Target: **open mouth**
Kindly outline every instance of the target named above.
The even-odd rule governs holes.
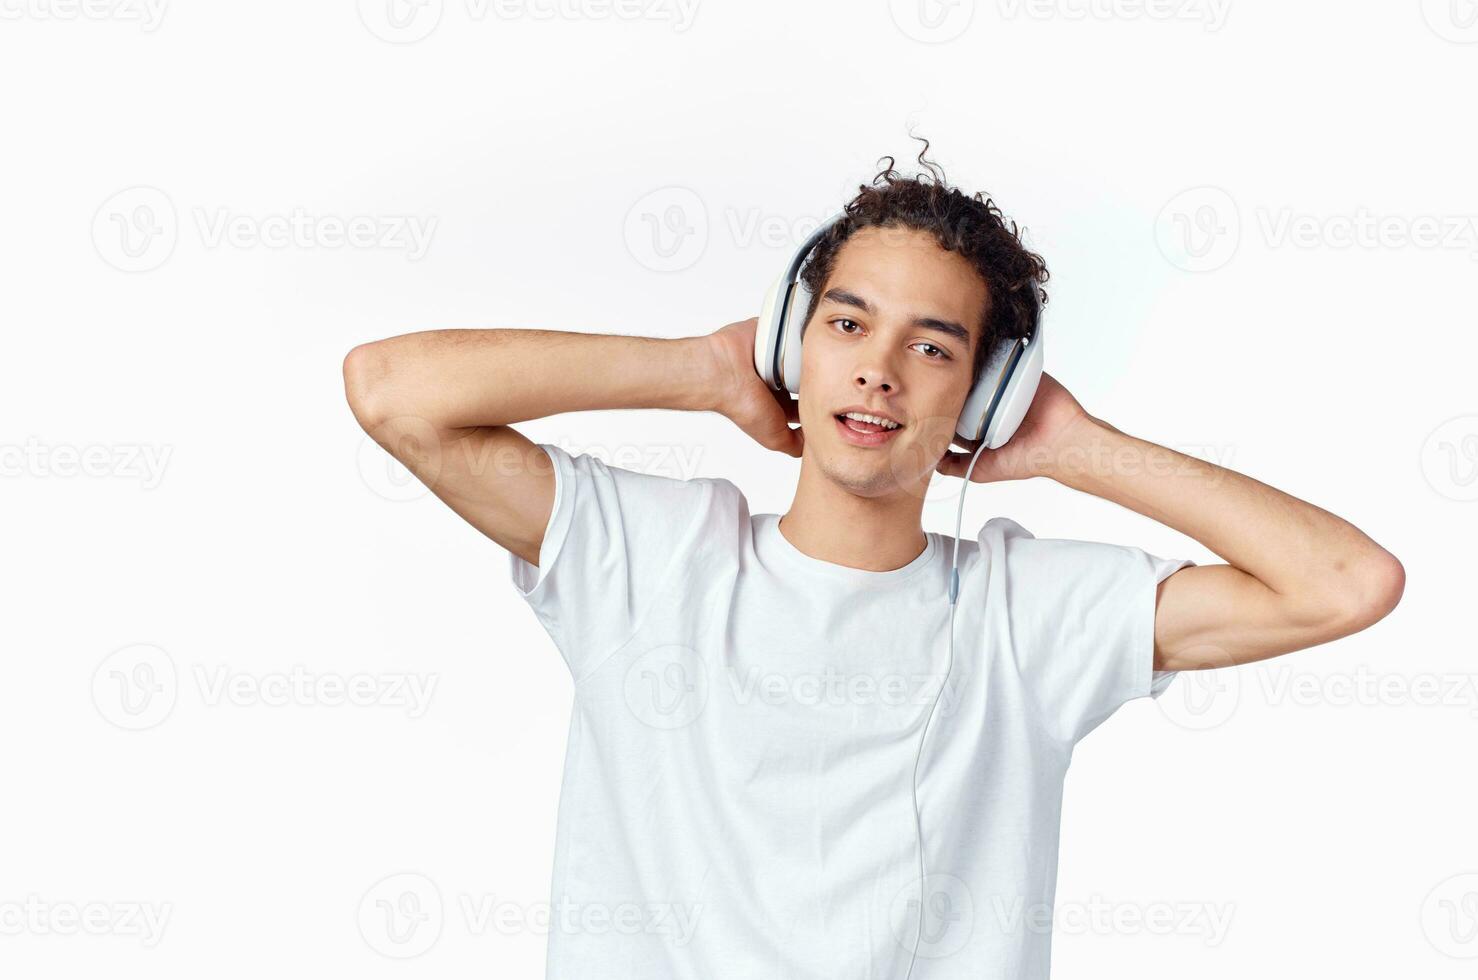
[[[862,412],[849,411],[834,415],[839,430],[847,441],[855,445],[866,446],[880,445],[893,437],[903,428],[902,424],[887,418]]]

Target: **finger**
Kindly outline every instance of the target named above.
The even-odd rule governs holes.
[[[980,440],[965,439],[957,434],[952,435],[951,446],[957,446],[964,450],[967,454],[973,454],[980,445]]]
[[[772,448],[787,455],[797,458],[802,457],[804,442],[803,432],[798,428],[792,429],[786,426],[785,435],[780,437]]]
[[[787,422],[799,423],[799,402],[788,390],[779,390],[771,389],[771,394],[782,410]]]
[[[773,428],[767,428],[763,433],[756,436],[756,440],[767,449],[783,453],[795,457],[799,457],[803,449],[803,437],[799,428],[793,429],[786,425]]]
[[[963,454],[947,450],[936,465],[936,471],[944,476],[962,477],[964,473],[962,458]]]
[[[983,454],[975,463],[974,467],[970,470],[970,462],[976,455],[972,452],[968,453],[946,452],[936,467],[937,471],[943,475],[964,478],[968,475],[973,482],[988,482],[993,479],[992,470],[992,457]]]

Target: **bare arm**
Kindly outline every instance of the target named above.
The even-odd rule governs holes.
[[[1019,436],[988,461],[983,455],[974,477],[984,480],[1043,476],[1129,508],[1195,538],[1229,563],[1187,568],[1168,577],[1160,586],[1155,620],[1155,668],[1171,670],[1229,666],[1259,660],[1323,643],[1364,629],[1385,616],[1398,603],[1404,587],[1404,570],[1397,559],[1350,523],[1322,509],[1241,474],[1128,435],[1089,414],[1050,376],[1046,377]],[[963,475],[959,454],[950,454],[940,468]]]
[[[753,345],[753,319],[704,336],[668,339],[517,329],[437,330],[402,335],[355,347],[344,360],[344,383],[349,404],[361,426],[452,509],[487,536],[534,565],[553,504],[554,478],[546,454],[510,425],[563,412],[606,409],[656,408],[722,412],[766,446],[798,456],[801,437],[787,426],[788,404],[765,389],[745,359],[745,344]]]

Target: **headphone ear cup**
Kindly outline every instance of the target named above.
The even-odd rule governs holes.
[[[985,381],[985,373],[982,371],[982,379],[976,383],[967,397],[956,427],[956,435],[965,440],[975,440],[980,437],[986,411],[988,410],[992,386]]]
[[[785,390],[798,394],[800,386],[802,334],[812,295],[806,287],[801,272],[813,248],[828,234],[829,230],[847,217],[846,210],[836,213],[821,223],[792,254],[786,268],[767,294],[757,321],[755,344],[755,364],[758,375],[776,391]]]
[[[768,289],[756,324],[754,350],[754,364],[757,375],[770,387],[779,389],[781,380],[774,375],[775,353],[780,342],[784,311],[776,309],[786,277],[781,275]]]
[[[956,428],[956,434],[966,441],[977,441],[984,437],[989,415],[996,394],[1008,380],[1005,376],[1011,365],[1018,341],[1009,340],[998,344],[988,357],[975,384],[968,395],[961,412]]]
[[[956,428],[956,434],[968,441],[981,441],[991,450],[1005,444],[1016,431],[1029,408],[1038,387],[1044,364],[1043,328],[1041,320],[1042,300],[1038,287],[1033,283],[1029,296],[1031,307],[1029,340],[1005,340],[991,352],[977,382],[968,395]]]
[[[1030,407],[1038,388],[1044,365],[1043,332],[1039,324],[1034,337],[1017,363],[982,438],[988,449],[997,449],[1006,443],[1015,433]]]
[[[784,388],[792,393],[799,394],[802,364],[803,333],[812,294],[803,281],[797,281],[786,309],[782,331],[782,367]]]

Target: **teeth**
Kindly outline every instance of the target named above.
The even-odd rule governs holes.
[[[887,420],[880,417],[857,412],[847,412],[842,414],[844,417],[867,422],[879,425],[887,429],[895,429],[899,427],[898,423]]]

